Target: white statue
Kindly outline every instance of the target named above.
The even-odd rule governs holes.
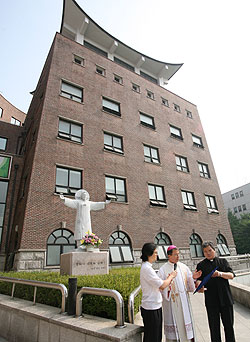
[[[104,209],[106,204],[110,203],[112,201],[100,202],[93,202],[89,200],[89,194],[86,190],[82,189],[77,191],[75,195],[75,199],[71,199],[64,197],[61,193],[60,197],[64,202],[66,206],[73,208],[77,210],[75,224],[75,228],[74,237],[76,241],[81,241],[86,232],[92,233],[90,210],[97,210]]]

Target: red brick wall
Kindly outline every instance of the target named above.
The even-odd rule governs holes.
[[[26,114],[17,108],[13,105],[0,94],[0,108],[3,108],[2,117],[0,117],[0,122],[6,122],[10,123],[11,121],[11,117],[13,117],[21,122],[21,124],[24,123],[26,116]]]

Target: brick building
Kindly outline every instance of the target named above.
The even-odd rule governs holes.
[[[110,265],[134,265],[139,262],[140,250],[144,242],[155,241],[159,246],[159,261],[166,261],[166,246],[172,242],[180,247],[183,259],[192,267],[202,255],[201,244],[205,239],[217,243],[221,255],[236,254],[235,246],[227,219],[216,176],[197,108],[194,104],[172,93],[165,88],[169,80],[182,65],[157,61],[130,48],[103,30],[72,0],[65,0],[61,28],[61,32],[56,34],[38,83],[23,128],[22,142],[18,151],[23,167],[17,173],[18,182],[13,197],[14,209],[9,228],[9,239],[5,239],[9,214],[5,211],[1,249],[2,261],[7,256],[5,267],[19,269],[54,269],[59,267],[60,254],[75,247],[73,238],[75,214],[74,210],[67,208],[59,198],[60,192],[72,199],[79,188],[88,190],[92,201],[104,201],[107,197],[113,201],[104,210],[92,212],[92,229],[104,240],[102,248],[110,251]],[[12,195],[9,187],[7,199]]]

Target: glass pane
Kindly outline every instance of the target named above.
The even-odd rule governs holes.
[[[153,126],[153,122],[152,118],[142,114],[140,114],[140,118],[141,122],[147,123],[148,124],[152,126]]]
[[[125,180],[117,179],[116,180],[116,194],[123,195],[125,194],[124,181]]]
[[[193,142],[199,145],[202,145],[201,140],[199,137],[193,136],[192,135]]]
[[[227,246],[225,245],[227,244],[222,244],[223,247],[226,254],[230,254],[230,252]]]
[[[122,239],[121,238],[117,238],[116,240],[115,238],[114,244],[119,245],[123,245],[124,243]]]
[[[181,158],[177,156],[175,157],[176,161],[176,165],[181,165],[180,159]]]
[[[105,107],[117,112],[121,111],[119,109],[119,104],[112,102],[106,99],[103,99],[103,107]]]
[[[71,125],[71,134],[78,137],[81,137],[82,133],[81,135],[82,130],[80,125],[72,124]]]
[[[210,208],[210,204],[209,197],[207,196],[205,196],[207,208]]]
[[[112,136],[107,134],[104,134],[104,144],[111,146],[112,146]]]
[[[149,197],[149,199],[154,200],[156,200],[155,187],[152,185],[148,185]]]
[[[59,131],[61,132],[68,133],[69,135],[70,131],[70,124],[67,122],[60,120],[59,123]]]
[[[190,205],[194,205],[193,196],[193,194],[188,192],[187,194],[188,198],[188,202]]]
[[[0,202],[4,203],[6,202],[7,192],[8,186],[8,182],[0,181]]]
[[[1,202],[0,207],[0,226],[3,226],[4,213],[5,209],[5,204],[2,204]]]
[[[121,248],[124,260],[124,261],[128,262],[132,262],[133,260],[133,259],[130,247],[128,246],[122,246]]]
[[[59,185],[68,186],[68,171],[67,169],[57,168],[56,173],[56,185]]]
[[[5,138],[0,138],[0,150],[5,150],[6,148],[7,139]]]
[[[50,235],[47,241],[48,244],[54,244],[55,240],[55,237],[52,235]]]
[[[186,159],[185,158],[181,158],[181,162],[182,166],[187,167]]]
[[[113,137],[113,143],[114,147],[122,149],[121,148],[121,138],[117,137]]]
[[[194,257],[196,257],[196,252],[195,245],[190,245],[190,250],[192,259]]]
[[[211,208],[212,207],[214,209],[216,209],[215,201],[214,197],[210,197]]]
[[[119,249],[119,247],[115,246],[117,247],[112,247],[110,246],[109,248],[110,252],[111,262],[120,262],[122,261]]]
[[[181,135],[180,130],[174,127],[170,126],[170,132],[175,135],[180,136]]]
[[[62,85],[62,91],[64,91],[71,94],[76,96],[82,98],[82,89],[79,88],[69,84],[63,82]]]
[[[63,236],[67,237],[68,238],[72,233],[64,229],[62,231]]]
[[[0,228],[0,242],[1,244],[2,236],[2,228]]]
[[[74,236],[72,235],[69,239],[69,243],[72,244],[76,243],[75,242]]]
[[[114,232],[112,235],[112,236],[115,240],[118,236],[118,232]]]
[[[187,196],[186,192],[182,191],[182,196],[183,204],[188,204],[187,197]]]
[[[81,173],[80,171],[76,171],[70,170],[70,175],[69,186],[71,187],[80,189],[81,187]]]
[[[63,246],[63,253],[65,253],[75,250],[75,245],[71,246],[73,245],[66,245],[68,246]]]
[[[222,247],[223,246],[219,244],[217,245],[220,255],[225,255],[225,253]]]
[[[144,146],[144,156],[146,156],[150,157],[150,148],[148,146]]]
[[[115,187],[114,178],[106,177],[105,178],[105,182],[106,192],[109,193],[115,193]]]
[[[169,246],[170,245],[167,245],[163,246],[164,249],[167,256],[167,250]],[[169,244],[170,244],[170,243],[169,242]]]
[[[158,248],[157,248],[159,260],[166,259],[166,257],[162,246],[158,246]]]
[[[197,246],[196,244],[197,251],[197,255],[198,257],[202,257],[203,256],[203,252],[202,247],[199,243]]]
[[[55,245],[51,246],[48,246],[47,249],[47,265],[60,265],[60,245]]]
[[[157,149],[152,148],[151,151],[152,157],[156,159],[158,159],[158,153]]]
[[[60,238],[56,239],[55,244],[68,244],[68,240],[64,237],[58,237]]]
[[[158,185],[156,188],[157,200],[162,201],[164,201],[163,192],[163,191],[162,187],[158,187]]]
[[[55,231],[54,230],[53,235],[56,237],[62,236],[62,231],[63,230],[59,229]]]

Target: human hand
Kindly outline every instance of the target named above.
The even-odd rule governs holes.
[[[202,270],[197,271],[197,268],[193,273],[192,277],[194,278],[192,279],[197,279],[201,277],[202,273]]]
[[[173,279],[177,276],[177,270],[176,272],[175,270],[171,272],[169,276]]]
[[[221,272],[219,271],[215,271],[211,277],[213,278],[216,277],[221,277]]]

